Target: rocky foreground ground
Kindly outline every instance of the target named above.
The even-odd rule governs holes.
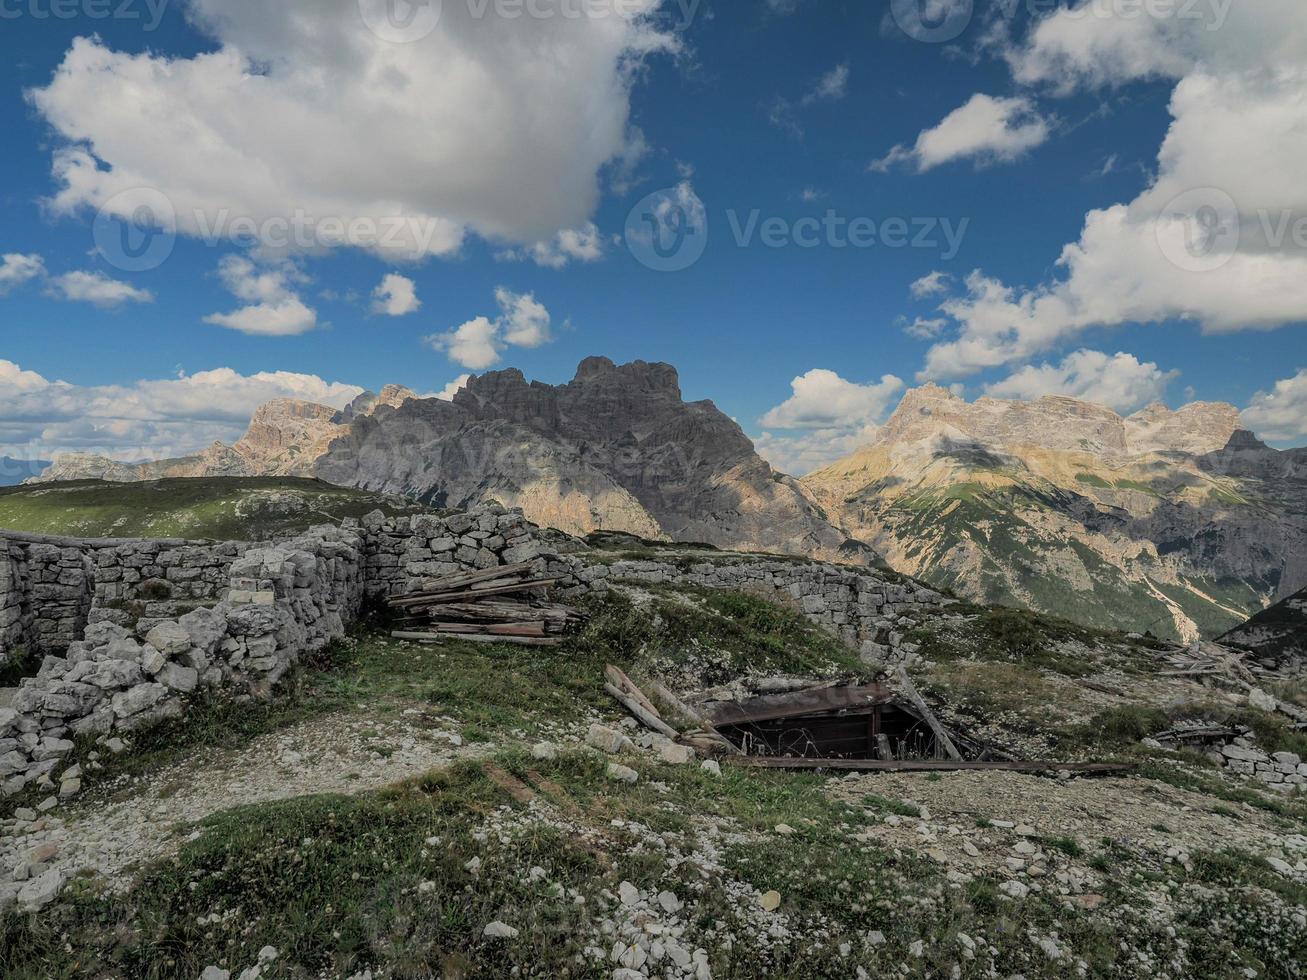
[[[214,702],[158,730],[78,746],[83,794],[67,801],[21,797],[4,804],[0,864],[18,886],[17,899],[0,917],[0,973],[6,977],[239,978],[380,977],[756,977],[1005,976],[1296,977],[1307,959],[1307,802],[1291,788],[1276,790],[1196,751],[1169,751],[1143,740],[1194,712],[1247,724],[1249,744],[1288,750],[1299,735],[1234,694],[1163,674],[1147,646],[1038,619],[960,609],[902,628],[921,658],[913,672],[949,723],[1035,758],[1131,761],[1132,775],[1088,780],[993,772],[829,776],[754,771],[695,757],[634,725],[602,691],[602,664],[616,661],[637,677],[664,676],[684,691],[743,686],[759,676],[858,676],[859,660],[796,615],[745,596],[634,586],[593,602],[591,625],[559,651],[401,644],[367,631],[308,665],[270,702]]]

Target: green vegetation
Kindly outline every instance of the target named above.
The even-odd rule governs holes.
[[[597,661],[606,657],[636,670],[657,672],[675,680],[690,680],[702,684],[720,683],[747,673],[791,673],[815,677],[841,673],[864,677],[869,669],[842,643],[795,612],[750,595],[697,588],[664,586],[648,589],[653,595],[647,605],[639,605],[626,595],[615,593],[589,602],[593,619],[571,647]]]
[[[1086,725],[1083,732],[1083,740],[1108,746],[1125,747],[1134,745],[1144,738],[1166,730],[1170,727],[1170,720],[1163,710],[1150,706],[1124,705],[1100,711]]]
[[[176,537],[224,540],[255,540],[304,530],[311,526],[360,516],[378,509],[390,515],[417,512],[424,509],[403,498],[336,486],[314,479],[262,477],[217,477],[162,480],[138,483],[113,483],[86,481],[0,488],[0,527],[27,532],[83,537]]]

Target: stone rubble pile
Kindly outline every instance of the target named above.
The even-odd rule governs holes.
[[[677,583],[716,589],[747,592],[802,612],[809,620],[833,632],[871,664],[894,665],[911,659],[918,649],[906,640],[898,624],[902,615],[926,606],[937,606],[947,601],[939,593],[913,583],[898,584],[873,571],[810,562],[745,556],[722,556],[721,560],[701,560],[687,565],[653,560],[620,560],[608,565],[589,565],[576,570],[576,579],[585,588],[603,590],[608,579],[629,580],[652,584]]]
[[[1265,784],[1268,788],[1284,792],[1296,792],[1307,783],[1307,763],[1297,754],[1285,751],[1267,753],[1257,748],[1248,738],[1236,738],[1211,756],[1232,773],[1252,778]]]

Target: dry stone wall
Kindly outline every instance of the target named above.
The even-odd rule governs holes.
[[[409,591],[431,577],[534,560],[565,597],[605,591],[616,578],[648,583],[671,582],[749,591],[789,604],[859,648],[868,659],[888,659],[897,645],[893,628],[897,614],[918,605],[943,601],[928,589],[889,582],[872,572],[762,557],[716,555],[710,560],[611,560],[602,554],[564,553],[579,547],[529,525],[520,512],[491,507],[476,512],[389,518],[378,513],[341,527],[323,526],[291,540],[270,543],[118,542],[9,542],[8,557],[0,568],[1,657],[12,652],[19,636],[45,654],[37,675],[24,680],[9,708],[0,708],[0,785],[7,796],[35,785],[50,793],[47,805],[80,790],[79,771],[62,763],[79,735],[105,739],[182,715],[190,698],[207,693],[265,697],[304,653],[321,649],[346,633],[371,598]]]

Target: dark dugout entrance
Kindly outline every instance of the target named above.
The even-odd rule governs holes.
[[[748,755],[812,759],[915,760],[944,758],[943,751],[931,726],[911,704],[880,684],[827,686],[788,694],[764,695],[740,701],[723,701],[706,703],[702,708],[716,731]]]

